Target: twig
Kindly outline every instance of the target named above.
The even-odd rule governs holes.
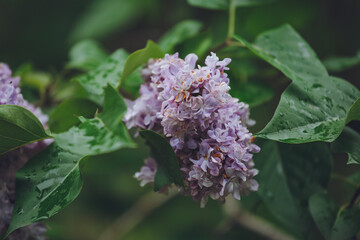
[[[230,0],[229,5],[229,20],[228,27],[227,40],[233,39],[231,38],[233,37],[235,30],[235,23],[236,11],[235,0]]]
[[[217,45],[213,47],[210,51],[212,52],[216,52],[227,46],[227,42],[223,42],[223,43]]]
[[[170,189],[168,195],[158,194],[160,193],[151,192],[145,195],[136,202],[130,209],[117,219],[109,226],[106,229],[100,236],[98,239],[101,240],[111,240],[120,239],[130,232],[138,224],[151,213],[156,209],[177,195],[178,191],[175,189]]]
[[[255,215],[240,208],[239,204],[236,200],[232,198],[228,198],[224,208],[229,220],[225,222],[219,225],[219,230],[225,229],[223,225],[228,224],[230,220],[243,227],[268,239],[275,240],[294,240],[295,238],[282,231],[274,226],[268,222],[259,217],[255,216]]]
[[[358,187],[355,191],[355,192],[350,202],[347,207],[348,208],[352,208],[356,202],[357,199],[360,195],[360,187]]]

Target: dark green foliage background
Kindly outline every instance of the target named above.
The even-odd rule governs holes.
[[[0,0],[0,61],[9,63],[12,69],[18,69],[23,79],[28,79],[29,84],[24,83],[22,89],[24,96],[42,107],[61,122],[50,122],[50,127],[61,137],[61,133],[79,121],[70,111],[90,118],[96,114],[97,105],[83,99],[93,99],[99,104],[105,100],[95,92],[92,96],[77,87],[64,85],[58,78],[58,72],[65,79],[71,79],[81,71],[95,68],[107,58],[102,52],[112,53],[119,48],[123,48],[116,58],[125,61],[128,53],[145,47],[148,39],[157,42],[168,30],[181,21],[191,19],[201,21],[203,33],[195,37],[201,26],[195,22],[186,32],[188,39],[179,44],[175,42],[165,50],[180,51],[181,56],[195,51],[203,58],[208,47],[221,43],[226,38],[228,15],[226,11],[211,10],[192,7],[184,0],[65,0],[61,1],[47,0]],[[254,159],[261,171],[258,180],[265,183],[259,193],[244,197],[240,203],[247,209],[269,221],[284,231],[301,239],[305,239],[303,232],[313,230],[308,239],[319,239],[321,235],[333,238],[331,226],[315,228],[315,223],[323,221],[311,218],[314,209],[322,211],[317,205],[323,203],[330,196],[332,200],[328,202],[333,209],[343,207],[350,201],[356,187],[360,186],[359,165],[346,165],[347,157],[344,153],[333,154],[333,159],[320,155],[311,160],[311,151],[325,151],[327,156],[330,143],[319,143],[291,146],[281,143],[257,141],[264,147],[264,151],[274,149],[271,161],[265,161],[268,156],[260,154]],[[341,1],[335,0],[279,0],[265,5],[251,6],[237,9],[235,33],[252,43],[258,34],[286,23],[290,24],[309,44],[323,62],[330,74],[347,80],[359,88],[360,82],[359,52],[360,48],[360,2],[356,0]],[[142,188],[133,176],[143,163],[143,159],[150,155],[150,150],[142,139],[136,139],[138,149],[124,149],[111,153],[105,149],[95,152],[101,155],[87,157],[81,169],[84,185],[79,197],[65,209],[45,222],[49,226],[48,239],[62,240],[73,239],[98,239],[99,235],[143,196],[153,189],[149,186]],[[186,197],[176,196],[145,218],[136,228],[126,235],[123,239],[209,239],[213,238],[234,239],[262,239],[257,235],[233,223],[224,233],[218,230],[225,218],[224,208],[216,202],[210,200],[205,209],[200,209],[199,204]],[[233,58],[230,75],[233,95],[251,104],[251,117],[258,122],[250,131],[258,132],[269,122],[280,99],[281,92],[291,83],[284,75],[254,55],[244,48],[225,48],[218,52],[218,56]],[[69,62],[69,50],[78,41],[91,38],[100,42],[99,51],[87,53],[94,57],[92,62]],[[346,130],[340,137],[347,139],[359,139],[352,132],[360,130],[359,122],[350,122],[350,127],[355,130]],[[134,87],[123,81],[123,96],[133,98]],[[353,149],[359,145],[344,147],[341,142],[334,142],[331,146],[334,151]],[[51,90],[44,87],[49,81],[54,83],[52,87],[62,90],[49,97],[46,93]],[[279,174],[274,184],[266,176],[276,170]],[[120,77],[124,73],[120,63],[113,73]],[[53,111],[55,105],[65,99],[64,108]],[[77,178],[80,173],[80,163],[74,162]],[[109,69],[100,69],[92,72],[100,75]],[[31,85],[44,71],[48,74],[41,76],[41,81]],[[137,71],[127,79],[138,79]],[[351,58],[341,62],[336,56]],[[309,159],[309,164],[302,164],[300,159]],[[308,197],[319,191],[324,191],[312,196],[309,207]],[[107,115],[98,116],[106,123]],[[282,182],[281,188],[277,185],[277,181]],[[33,67],[22,64],[30,62]],[[295,219],[290,225],[288,219]],[[329,210],[332,219],[334,214]]]

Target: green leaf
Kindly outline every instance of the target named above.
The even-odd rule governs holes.
[[[347,113],[346,122],[347,123],[348,123],[353,120],[360,120],[360,96],[353,104],[350,108],[349,112]]]
[[[147,63],[150,58],[160,58],[164,56],[164,54],[158,45],[156,45],[153,41],[149,40],[148,41],[144,49],[141,49],[134,52],[127,58],[124,69],[123,74],[122,73],[120,84],[135,70],[142,65],[146,63]]]
[[[354,130],[349,127],[345,127],[339,138],[334,141],[331,145],[332,150],[335,152],[344,152],[348,154],[348,164],[360,164],[360,134]]]
[[[118,135],[117,132],[124,132],[123,130],[124,128],[120,122],[118,128],[120,129],[115,132],[107,128],[101,120],[97,118],[91,119],[87,119],[80,117],[81,122],[82,122],[79,126],[73,127],[66,132],[57,134],[54,135],[55,140],[60,147],[69,152],[78,153],[82,155],[95,155],[107,153],[115,151],[121,148],[128,147],[134,147],[134,145],[131,141],[127,136]]]
[[[138,18],[145,13],[149,12],[149,9],[156,6],[152,0],[96,0],[91,2],[85,10],[79,17],[78,21],[74,25],[69,38],[72,43],[83,39],[92,38],[98,39],[103,38],[115,31],[118,32],[127,28]]]
[[[10,227],[7,233],[9,233],[20,227],[51,217],[74,200],[80,192],[83,182],[80,171],[80,164],[89,156],[98,155],[115,151],[121,148],[129,148],[135,146],[128,134],[127,130],[121,120],[126,111],[126,105],[124,101],[115,89],[109,84],[105,89],[105,100],[103,112],[92,119],[79,118],[82,122],[79,126],[71,128],[69,131],[55,135],[55,143],[50,146],[32,159],[17,173],[17,184],[15,209]]]
[[[259,183],[259,189],[258,194],[269,211],[279,220],[288,227],[291,232],[298,236],[308,236],[308,234],[315,234],[310,214],[308,210],[308,199],[314,193],[326,188],[330,178],[332,165],[331,155],[325,143],[316,143],[296,145],[283,144],[264,140],[260,142],[261,151],[253,157],[260,174],[256,177]]]
[[[124,100],[118,92],[110,85],[108,85],[105,89],[105,98],[103,111],[102,113],[97,115],[98,118],[101,119],[105,126],[111,130],[115,132],[118,128],[119,124],[122,124],[121,121],[125,114],[127,110],[127,106]]]
[[[50,118],[48,124],[52,132],[57,133],[63,132],[67,130],[76,124],[80,123],[79,116],[82,116],[86,118],[90,118],[93,117],[98,107],[95,103],[86,99],[75,98],[66,100],[57,106],[54,110],[50,115]]]
[[[105,50],[101,47],[99,43],[93,40],[88,39],[77,43],[70,49],[69,56],[69,61],[67,65],[65,66],[68,68],[72,68],[79,69],[85,71],[87,71],[95,68],[100,64],[107,58],[107,54]]]
[[[160,48],[166,53],[171,52],[171,51],[176,45],[193,36],[198,33],[201,29],[203,24],[201,22],[194,20],[186,20],[177,24],[171,29],[163,36],[161,38],[158,43]]]
[[[358,65],[360,65],[360,51],[358,51],[356,55],[353,57],[332,57],[324,60],[324,64],[329,72],[340,72],[354,67]]]
[[[314,52],[310,47],[288,24],[279,28],[261,34],[256,40],[254,44],[251,44],[236,35],[235,37],[238,41],[245,45],[254,53],[278,69],[293,81],[282,95],[278,106],[272,119],[264,129],[256,135],[260,137],[288,143],[301,143],[317,141],[325,141],[330,142],[335,140],[339,136],[347,121],[347,115],[352,105],[360,95],[360,91],[348,82],[339,78],[329,76],[325,68],[319,60]]]
[[[196,54],[199,58],[200,59],[202,59],[212,46],[212,38],[211,31],[206,31],[201,33],[187,39],[176,48],[179,49],[180,56],[184,57],[189,54],[192,53]]]
[[[59,79],[54,83],[53,87],[53,91],[51,93],[51,98],[56,102],[61,102],[65,100],[73,98],[76,96],[76,98],[80,98],[87,99],[88,95],[85,89],[81,86],[79,82],[75,81],[64,81],[63,79]]]
[[[234,88],[232,88],[230,92],[232,96],[237,98],[241,101],[247,103],[250,107],[254,107],[262,104],[270,100],[274,97],[274,93],[275,94],[273,89],[265,85],[259,83],[253,82],[249,82],[244,84],[243,83],[240,87]]]
[[[254,160],[256,164],[256,167],[260,172],[257,179],[260,184],[258,194],[268,208],[281,220],[286,223],[288,221],[291,223],[297,223],[300,214],[296,206],[290,190],[286,180],[286,176],[284,170],[281,157],[278,146],[275,142],[267,142],[263,145],[261,145],[261,152],[254,156]],[[287,203],[287,207],[285,210],[283,207],[283,203]]]
[[[54,143],[39,154],[34,157],[21,169],[17,172],[16,185],[16,200],[10,225],[8,230],[7,235],[19,228],[41,220],[47,219],[57,213],[63,208],[73,201],[79,195],[83,182],[80,171],[80,163],[83,159],[81,155],[66,151]]]
[[[334,225],[332,229],[331,239],[334,240],[343,240],[348,239],[352,237],[357,234],[360,230],[360,204],[356,204],[358,205],[351,209],[344,209],[340,211]]]
[[[110,129],[100,118],[88,119],[80,117],[81,122],[82,122],[79,126],[73,127],[66,132],[53,135],[58,145],[65,150],[71,152],[78,153],[82,155],[96,155],[108,153],[115,151],[122,148],[131,148],[136,146],[132,141],[127,132],[127,130],[123,123],[119,122],[115,129]]]
[[[85,75],[83,75],[77,78],[76,79],[85,90],[87,91],[89,98],[100,105],[102,105],[104,93],[104,88],[109,84],[115,87],[119,85],[119,81],[123,72],[125,62],[127,58],[128,54],[124,49],[120,49],[116,51],[109,57],[100,65],[96,69],[92,70]]]
[[[165,138],[157,133],[153,131],[147,130],[143,130],[139,132],[141,136],[146,139],[147,144],[149,145],[151,149],[152,155],[157,162],[158,166],[157,171],[155,176],[154,189],[155,191],[159,191],[164,185],[170,185],[172,182],[179,186],[183,186],[183,182],[178,161],[173,149]]]
[[[326,239],[330,239],[331,235],[331,230],[335,221],[337,212],[338,212],[338,208],[334,200],[327,196],[328,195],[324,192],[318,192],[320,193],[316,193],[310,197],[309,202],[309,206],[310,212],[318,228],[323,235]]]
[[[40,71],[35,71],[31,63],[26,63],[22,65],[21,65],[17,71],[16,71],[15,75],[20,77],[21,79],[21,87],[28,87],[32,89],[35,89],[40,95],[42,97],[44,96],[46,91],[48,87],[51,82],[51,75],[48,73]]]
[[[230,0],[187,0],[188,4],[192,5],[192,6],[210,9],[219,10],[226,10],[229,8],[229,4]],[[270,3],[276,0],[235,0],[235,6],[238,7],[242,7],[258,5]]]
[[[0,155],[19,147],[27,144],[48,138],[51,138],[46,133],[41,122],[37,119],[35,115],[28,110],[22,107],[15,105],[0,105]]]
[[[82,155],[95,155],[107,153],[115,151],[121,148],[131,148],[135,146],[130,137],[125,126],[121,121],[126,111],[126,105],[123,99],[113,87],[109,84],[104,90],[105,94],[105,100],[103,112],[101,114],[97,114],[94,119],[86,119],[80,116],[81,125],[73,127],[66,132],[54,135],[57,144],[66,151],[73,152]]]
[[[122,90],[132,95],[132,97],[138,97],[139,95],[139,91],[140,87],[143,82],[143,78],[141,76],[141,67],[140,67],[137,69],[132,73],[125,79],[124,80],[121,85],[121,90]]]
[[[324,192],[314,194],[310,199],[309,204],[310,211],[314,220],[318,227],[320,231],[326,239],[333,240],[344,240],[349,239],[357,234],[360,230],[360,204],[352,208],[348,208],[340,209],[332,199]]]

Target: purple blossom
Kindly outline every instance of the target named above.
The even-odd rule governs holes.
[[[53,140],[45,140],[38,142],[32,143],[7,153],[4,155],[0,156],[0,236],[4,235],[10,222],[15,200],[15,175],[17,170],[19,169],[34,155],[45,148]],[[19,85],[20,78],[16,77],[12,77],[12,73],[10,68],[6,64],[0,63],[0,105],[7,104],[19,105],[27,109],[32,112],[37,116],[44,126],[49,118],[42,113],[40,109],[27,102],[23,97],[20,90]],[[7,238],[10,240],[16,240],[20,239],[24,240],[37,239],[39,240],[46,239],[45,234],[46,229],[42,224],[36,223],[22,228],[15,231]]]
[[[157,162],[152,158],[147,158],[145,161],[145,165],[141,168],[140,172],[135,173],[134,177],[141,181],[140,184],[142,186],[146,185],[148,183],[153,183],[154,181],[155,176],[157,167]]]
[[[178,54],[168,55],[161,59],[150,59],[147,66],[142,71],[142,75],[145,81],[140,90],[140,97],[129,105],[129,110],[124,119],[128,127],[137,127],[151,129],[160,133],[167,137],[178,158],[185,185],[181,190],[182,194],[192,196],[194,200],[201,201],[201,206],[205,206],[209,197],[223,203],[227,195],[231,194],[237,199],[251,191],[257,191],[258,184],[253,178],[258,172],[254,167],[252,154],[260,151],[259,147],[252,143],[253,137],[246,127],[254,123],[249,117],[249,108],[247,104],[240,102],[229,94],[229,79],[225,71],[231,60],[226,58],[220,62],[216,54],[212,53],[205,59],[205,66],[196,67],[197,55],[189,54],[184,60],[179,58]],[[154,181],[153,177],[156,171],[156,161],[150,169],[148,160],[145,166],[134,176],[141,181],[141,185]]]

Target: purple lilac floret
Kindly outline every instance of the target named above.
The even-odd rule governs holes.
[[[0,236],[4,235],[9,225],[15,200],[15,177],[16,171],[20,168],[34,155],[45,148],[52,140],[45,140],[38,142],[32,143],[20,148],[7,153],[4,155],[0,156]],[[0,105],[6,104],[19,105],[31,111],[37,116],[45,127],[48,119],[46,115],[42,113],[40,109],[27,102],[22,95],[19,86],[20,78],[16,77],[12,77],[11,69],[5,63],[0,63]],[[41,240],[46,239],[45,235],[46,227],[39,223],[35,223],[17,230],[8,237],[9,240],[28,240],[32,239]]]
[[[232,59],[226,58],[220,62],[216,54],[212,53],[205,59],[205,66],[195,66],[198,58],[195,54],[188,54],[184,60],[178,57],[178,54],[168,55],[161,59],[150,59],[147,65],[142,71],[142,77],[146,80],[140,89],[140,96],[136,101],[129,103],[129,110],[124,119],[128,128],[137,127],[154,130],[166,136],[177,155],[185,185],[181,190],[182,194],[191,196],[195,201],[201,201],[201,206],[205,206],[209,197],[220,202],[224,202],[226,196],[230,194],[237,199],[251,191],[257,191],[258,183],[252,178],[259,172],[254,167],[252,154],[260,151],[259,147],[253,143],[253,137],[246,127],[254,123],[249,118],[249,108],[247,104],[240,102],[229,94],[229,76],[223,71],[230,70],[227,66]],[[149,182],[153,182],[156,170],[148,167],[148,163],[134,176],[140,180],[142,185]],[[152,170],[151,175],[148,169]]]

